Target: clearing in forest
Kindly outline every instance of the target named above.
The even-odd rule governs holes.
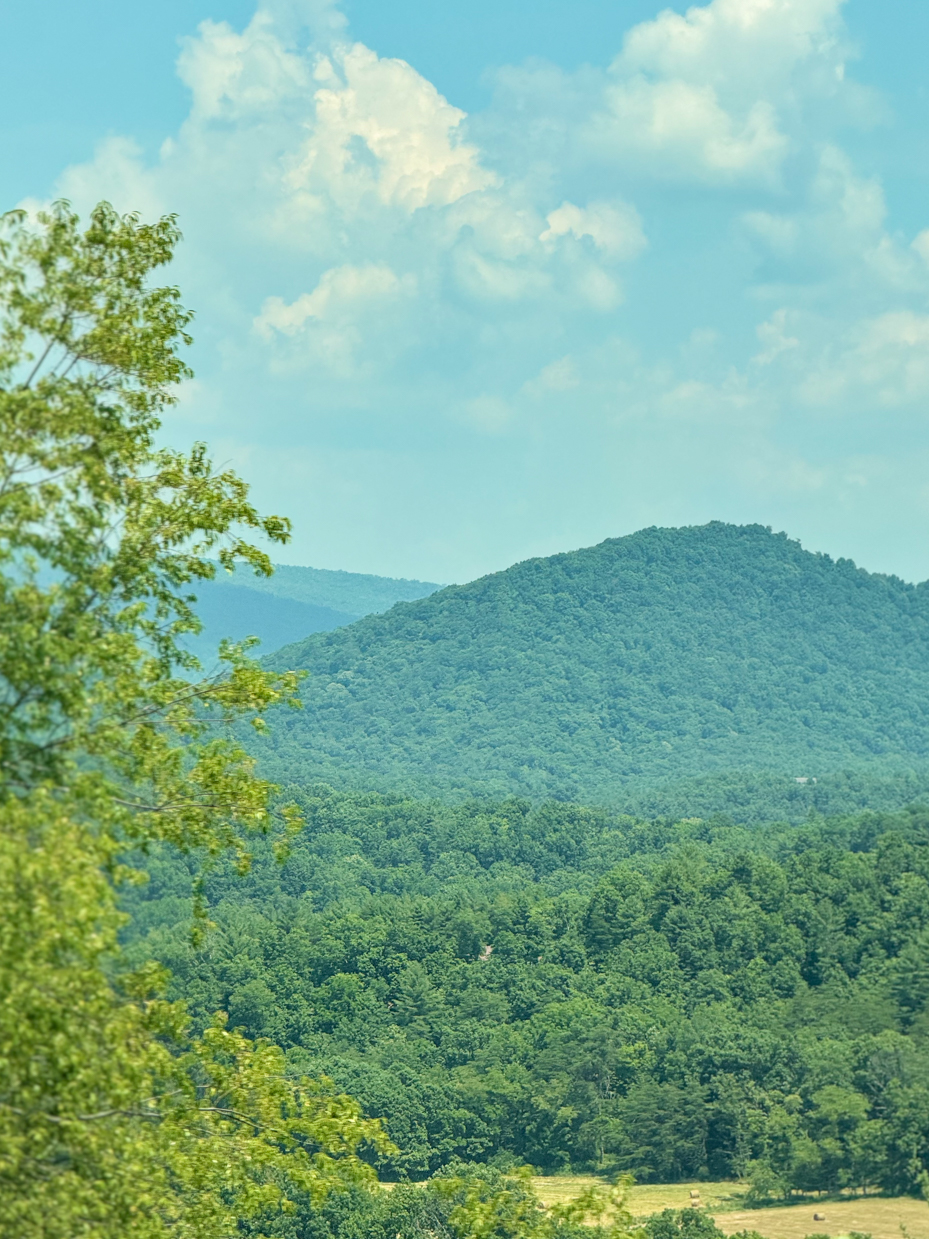
[[[740,1208],[744,1186],[732,1181],[636,1185],[630,1193],[629,1206],[634,1216],[644,1217],[667,1208],[681,1209],[690,1206],[691,1190],[699,1192],[700,1205],[709,1209],[720,1229],[728,1235],[745,1230],[755,1230],[767,1239],[803,1239],[810,1235],[844,1236],[852,1232],[869,1234],[875,1239],[929,1239],[929,1208],[925,1201],[910,1197],[858,1197],[835,1201],[806,1200],[797,1204],[759,1209]],[[558,1175],[533,1178],[533,1188],[545,1205],[562,1203],[577,1197],[587,1188],[603,1181],[589,1175]],[[826,1220],[814,1222],[814,1213],[820,1213]]]

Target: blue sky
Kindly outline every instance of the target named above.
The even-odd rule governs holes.
[[[929,577],[929,97],[924,83],[929,4],[898,0],[727,0],[663,10],[657,4],[488,0],[450,7],[425,0],[267,0],[166,0],[158,6],[37,3],[0,17],[0,181],[6,206],[65,194],[84,210],[99,197],[144,214],[177,211],[186,237],[173,274],[196,313],[196,373],[166,431],[177,444],[203,438],[253,482],[259,504],[295,520],[288,561],[450,582],[643,527],[723,519],[784,528],[808,546],[913,580]]]

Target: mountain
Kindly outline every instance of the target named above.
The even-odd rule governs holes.
[[[258,636],[267,652],[312,634],[345,626],[368,614],[384,611],[398,601],[421,598],[443,587],[434,583],[288,565],[277,565],[272,578],[257,577],[248,570],[231,576],[220,570],[214,580],[196,584],[197,610],[205,629],[195,638],[188,638],[188,647],[209,667],[215,660],[218,643],[223,636],[237,641],[251,635]]]
[[[216,579],[216,587],[246,588],[274,596],[350,614],[356,617],[385,611],[399,601],[411,601],[427,596],[443,588],[440,584],[407,579],[291,565],[275,565],[273,576],[267,578],[257,577],[246,569],[240,574],[219,573]]]
[[[271,735],[254,743],[267,773],[280,781],[324,780],[336,786],[413,790],[431,795],[516,794],[618,803],[642,788],[724,772],[770,771],[790,782],[854,768],[888,775],[926,769],[929,759],[929,588],[860,570],[850,561],[804,551],[798,543],[760,526],[739,527],[716,522],[700,527],[646,530],[587,549],[531,560],[463,586],[454,586],[335,631],[314,635],[271,656],[269,665],[306,669],[305,710],[276,714]]]

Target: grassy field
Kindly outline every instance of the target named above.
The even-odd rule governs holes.
[[[691,1190],[699,1191],[701,1204],[714,1210],[733,1206],[738,1203],[741,1189],[735,1182],[722,1181],[718,1182],[688,1183],[666,1185],[638,1185],[633,1188],[629,1200],[630,1211],[636,1216],[646,1216],[666,1208],[681,1208],[689,1206]],[[544,1204],[548,1205],[573,1199],[589,1186],[603,1181],[590,1176],[559,1175],[533,1178],[533,1187]]]
[[[740,1209],[741,1189],[734,1181],[662,1185],[641,1185],[633,1188],[628,1202],[634,1216],[645,1216],[666,1208],[689,1207],[691,1190],[700,1191],[700,1204],[710,1210],[720,1228],[728,1235],[744,1230],[755,1230],[767,1239],[802,1239],[811,1234],[841,1236],[853,1231],[868,1233],[875,1239],[929,1239],[929,1204],[910,1198],[889,1199],[872,1197],[817,1203],[809,1201],[790,1206],[751,1210]],[[534,1177],[533,1186],[543,1203],[548,1205],[572,1199],[593,1184],[601,1181],[589,1176],[570,1176]],[[814,1212],[823,1215],[825,1221],[813,1221]]]
[[[872,1197],[824,1203],[815,1206],[812,1202],[785,1207],[719,1213],[715,1219],[720,1228],[728,1235],[743,1229],[753,1229],[770,1239],[802,1239],[812,1233],[839,1236],[853,1231],[869,1233],[876,1239],[929,1239],[929,1206],[926,1202],[907,1197],[891,1199]],[[825,1217],[826,1221],[813,1221],[814,1211]]]

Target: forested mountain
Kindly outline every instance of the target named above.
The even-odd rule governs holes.
[[[273,576],[267,578],[255,577],[248,571],[218,577],[219,581],[232,587],[242,586],[259,590],[272,595],[360,616],[386,611],[397,602],[415,600],[429,595],[444,587],[439,584],[404,578],[394,578],[337,570],[329,570],[293,565],[276,565]]]
[[[433,583],[279,564],[270,578],[261,577],[244,568],[232,574],[219,570],[214,581],[202,581],[191,587],[197,598],[196,610],[204,625],[202,633],[186,639],[186,645],[207,668],[214,663],[219,640],[226,638],[236,641],[255,635],[261,640],[262,654],[311,635],[344,626],[368,614],[386,611],[398,601],[422,598],[442,587]]]
[[[248,878],[239,878],[231,861],[207,875],[204,891],[216,930],[198,947],[188,933],[194,862],[164,851],[146,858],[152,882],[130,892],[129,959],[161,958],[199,1023],[219,1007],[252,1036],[268,1036],[285,1048],[292,1072],[325,1072],[361,1100],[368,1114],[383,1116],[400,1151],[378,1161],[382,1173],[420,1178],[454,1160],[526,1161],[549,1170],[566,1167],[628,1169],[645,1181],[746,1175],[757,1195],[878,1184],[892,1191],[913,1191],[929,1155],[929,818],[924,810],[812,821],[801,827],[746,828],[724,821],[649,822],[576,806],[510,801],[453,806],[338,792],[293,788],[308,824],[283,867],[262,847]]]
[[[185,638],[185,646],[196,654],[205,668],[210,669],[216,661],[219,642],[224,638],[234,641],[241,641],[254,635],[261,641],[261,650],[271,651],[312,633],[329,631],[353,623],[360,616],[238,585],[231,586],[219,581],[204,581],[196,584],[196,611],[203,624],[202,632]]]
[[[703,527],[647,530],[579,551],[528,561],[466,585],[455,586],[283,649],[269,665],[307,670],[303,711],[278,713],[269,737],[254,745],[266,771],[279,781],[323,779],[337,786],[396,788],[442,795],[509,794],[631,804],[648,789],[700,776],[766,771],[783,781],[784,795],[795,778],[815,779],[842,770],[922,779],[929,765],[929,589],[858,569],[851,561],[806,552],[794,541],[760,526],[738,527],[715,522]]]

